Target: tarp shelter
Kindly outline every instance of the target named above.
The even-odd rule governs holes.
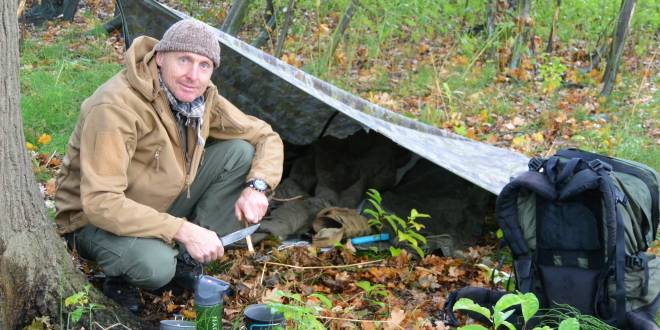
[[[439,204],[452,202],[458,192],[468,190],[497,195],[513,175],[526,169],[528,158],[516,152],[471,140],[408,118],[383,108],[302,71],[215,28],[222,51],[221,67],[214,73],[213,80],[222,94],[246,113],[260,118],[271,124],[291,149],[312,145],[323,138],[349,139],[356,136],[369,136],[364,131],[379,135],[408,151],[411,157],[401,167],[414,176],[417,171],[417,182],[425,182],[429,189],[423,193],[424,201]],[[147,35],[159,39],[171,24],[188,16],[153,0],[120,1],[123,18],[123,28],[127,46],[138,36]],[[443,221],[450,217],[457,217],[452,220],[455,231],[468,230],[463,223],[466,210],[459,211],[457,215],[434,214],[433,227],[439,230],[449,228]],[[464,208],[486,207],[485,203],[465,203]],[[433,179],[439,176],[450,176],[452,181],[439,180],[434,188]],[[418,205],[419,211],[427,211],[424,205]],[[478,194],[478,199],[488,199],[482,194]],[[403,184],[400,177],[396,181],[397,185]],[[465,194],[464,198],[476,198]],[[427,161],[416,162],[418,158]]]

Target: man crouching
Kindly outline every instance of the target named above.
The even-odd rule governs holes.
[[[281,179],[283,158],[283,143],[266,122],[244,114],[220,95],[210,76],[220,63],[220,48],[214,32],[201,22],[189,18],[172,25],[160,41],[149,37],[138,37],[126,53],[124,69],[97,89],[95,93],[83,102],[79,119],[69,142],[62,168],[57,179],[58,186],[55,198],[57,229],[83,258],[95,260],[107,276],[104,286],[104,293],[135,312],[140,306],[135,286],[151,290],[161,288],[174,280],[186,288],[191,285],[190,267],[181,260],[180,249],[188,252],[195,261],[207,263],[224,255],[224,249],[218,237],[243,227],[240,220],[258,223],[268,210],[267,190],[274,189]]]

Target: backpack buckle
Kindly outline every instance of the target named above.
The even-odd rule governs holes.
[[[625,263],[626,267],[641,269],[645,267],[645,258],[643,258],[637,255],[631,256],[626,254],[625,259]]]
[[[531,158],[528,164],[528,167],[530,171],[540,172],[538,171],[543,167],[545,163],[545,159],[538,157],[533,157],[535,158]]]
[[[611,165],[598,159],[594,159],[588,162],[588,164],[591,169],[597,172],[601,170],[604,170],[610,173],[613,169]]]

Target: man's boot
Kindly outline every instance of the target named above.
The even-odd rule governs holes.
[[[177,262],[175,274],[173,279],[171,283],[175,285],[184,290],[193,291],[197,275],[195,272],[195,265],[186,262],[178,258]]]
[[[142,306],[138,288],[125,281],[120,277],[107,277],[104,282],[102,288],[105,295],[120,305],[126,308],[133,313],[138,313]]]

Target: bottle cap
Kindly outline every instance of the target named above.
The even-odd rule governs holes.
[[[205,306],[215,305],[221,303],[230,286],[227,282],[221,280],[207,275],[198,276],[195,286],[195,304]]]

